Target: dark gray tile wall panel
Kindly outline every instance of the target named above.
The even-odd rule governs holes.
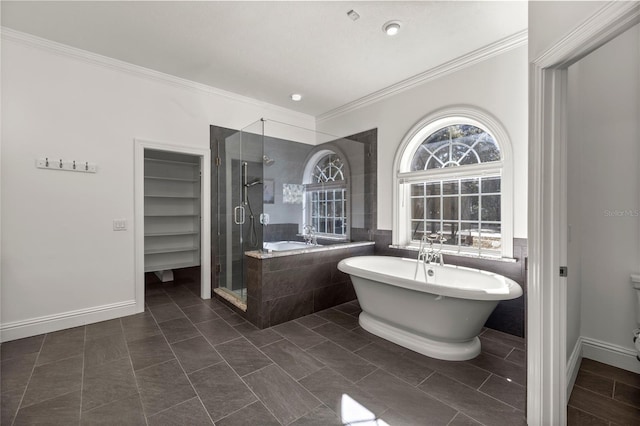
[[[238,314],[259,328],[265,328],[279,324],[356,299],[356,295],[348,275],[337,270],[337,264],[344,258],[374,254],[374,246],[367,246],[312,253],[263,259],[246,257],[247,286],[247,311],[244,312],[232,307]]]
[[[297,223],[282,223],[278,224],[271,224],[265,228],[264,233],[264,242],[285,241],[301,241],[301,238],[297,236],[299,231]]]

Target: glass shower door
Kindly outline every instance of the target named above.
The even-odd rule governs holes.
[[[217,190],[218,212],[218,257],[220,267],[219,280],[219,288],[242,302],[246,302],[246,278],[245,251],[261,249],[262,245],[262,230],[258,220],[262,209],[262,132],[263,122],[260,120],[226,138],[219,146],[218,186]]]

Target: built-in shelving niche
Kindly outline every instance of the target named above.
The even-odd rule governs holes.
[[[145,153],[144,166],[144,217],[145,225],[144,242],[145,272],[155,272],[160,276],[172,276],[171,270],[180,268],[200,266],[200,170],[199,157],[183,154],[146,149]]]

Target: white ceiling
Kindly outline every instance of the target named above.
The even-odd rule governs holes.
[[[523,30],[527,28],[527,3],[522,1],[443,1],[408,1],[228,2],[68,1],[64,2],[1,1],[2,26],[183,78],[316,116],[354,101]],[[402,21],[401,33],[389,38],[382,31],[382,25],[389,20]],[[303,94],[304,100],[294,103],[288,97],[294,91]],[[349,19],[346,14],[352,8],[362,16],[356,22]]]

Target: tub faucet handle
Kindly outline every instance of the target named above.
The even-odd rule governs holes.
[[[311,225],[304,225],[303,228],[303,237],[305,241],[305,243],[311,245],[311,244],[316,245],[317,245],[317,238],[315,232],[315,227]]]

